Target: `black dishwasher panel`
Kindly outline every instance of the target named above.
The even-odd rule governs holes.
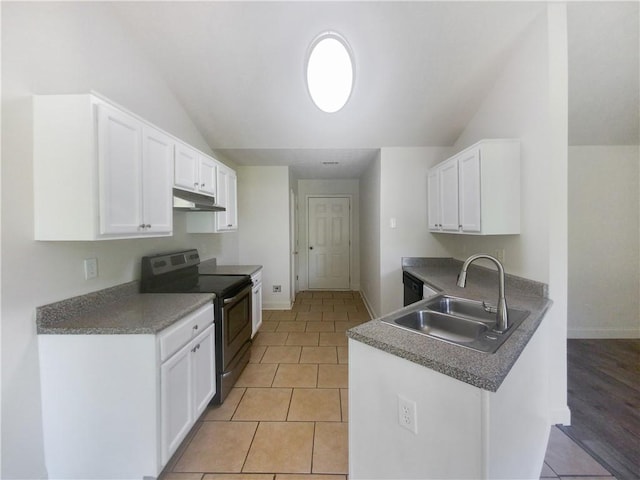
[[[406,306],[419,301],[423,299],[423,282],[415,277],[406,272],[403,272],[404,296],[404,306]]]

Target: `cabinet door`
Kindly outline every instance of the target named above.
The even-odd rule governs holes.
[[[237,177],[234,171],[224,166],[219,166],[218,171],[218,202],[226,208],[226,211],[216,213],[217,230],[222,231],[237,230]]]
[[[475,148],[458,157],[459,193],[459,222],[463,232],[481,232],[481,203],[480,160],[479,149]]]
[[[196,191],[199,186],[199,153],[183,144],[177,143],[175,150],[174,179],[174,186],[192,191]]]
[[[163,465],[167,462],[185,437],[192,426],[193,410],[191,359],[193,345],[190,343],[161,365],[161,439],[162,459]]]
[[[215,371],[214,338],[214,326],[211,325],[191,343],[191,350],[193,370],[193,379],[194,421],[201,415],[216,392]]]
[[[172,187],[173,183],[172,168],[174,153],[174,142],[170,137],[157,130],[145,126],[143,130],[143,154],[142,158],[143,198],[143,221],[145,225],[144,232],[152,234],[159,233],[171,233],[173,216],[172,203]]]
[[[254,281],[254,286],[252,292],[253,297],[252,302],[252,339],[260,328],[262,324],[262,284]]]
[[[443,231],[459,231],[458,212],[458,177],[457,158],[446,161],[440,168],[439,177],[441,227]]]
[[[223,165],[218,166],[217,179],[217,192],[218,194],[217,203],[222,206],[227,207],[228,199],[228,193],[227,189],[228,183],[229,169]],[[219,212],[218,218],[226,217],[225,212]]]
[[[216,172],[216,162],[210,158],[201,156],[200,161],[199,181],[200,181],[199,189],[201,193],[215,196],[216,192],[216,183],[217,179]]]
[[[141,152],[142,124],[134,118],[124,113],[106,105],[98,105],[98,149],[100,200],[100,234],[129,234],[141,231],[142,220],[141,187],[142,178],[141,169]],[[73,205],[69,205],[68,209],[73,209]]]
[[[237,229],[238,225],[237,210],[237,176],[231,171],[228,176],[227,189],[227,212],[227,229]]]
[[[439,168],[435,168],[428,171],[428,186],[427,184],[428,191],[428,226],[430,230],[440,230],[440,203],[439,180]]]

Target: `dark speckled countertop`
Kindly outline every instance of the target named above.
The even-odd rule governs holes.
[[[479,352],[414,333],[386,324],[381,319],[393,319],[411,311],[423,309],[425,300],[413,304],[402,309],[348,330],[348,337],[397,356],[432,369],[469,384],[493,392],[497,391],[501,384],[535,332],[552,302],[547,297],[547,288],[545,284],[507,275],[506,280],[506,298],[509,306],[529,310],[530,314],[495,353],[490,354]],[[454,259],[404,258],[402,269],[419,278],[437,290],[450,295],[477,300],[486,300],[493,304],[497,301],[498,280],[497,271],[473,265],[468,269],[467,288],[458,288],[455,281],[463,263]]]
[[[203,261],[198,266],[200,274],[217,275],[252,275],[262,268],[262,265],[218,265],[215,259]]]
[[[139,294],[139,281],[121,285],[75,297],[36,308],[37,333],[42,334],[155,334],[214,299],[215,294]]]

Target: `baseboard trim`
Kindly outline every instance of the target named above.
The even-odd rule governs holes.
[[[276,302],[274,303],[263,303],[262,308],[264,310],[291,310],[292,306],[291,302]]]
[[[371,319],[377,318],[377,316],[373,310],[368,299],[367,300],[366,294],[362,291],[359,292],[363,300],[363,302]]]
[[[549,413],[551,422],[550,421],[551,425],[563,425],[567,426],[571,425],[571,412],[568,406],[566,405],[558,408],[552,408]]]
[[[631,328],[627,329],[605,329],[589,328],[573,329],[569,328],[567,332],[567,337],[570,339],[635,339],[640,338],[640,329],[635,329]]]

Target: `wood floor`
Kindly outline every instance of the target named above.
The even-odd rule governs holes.
[[[568,344],[568,403],[571,410],[572,425],[561,429],[609,470],[619,480],[636,480],[640,478],[640,340],[590,340],[569,339]]]

